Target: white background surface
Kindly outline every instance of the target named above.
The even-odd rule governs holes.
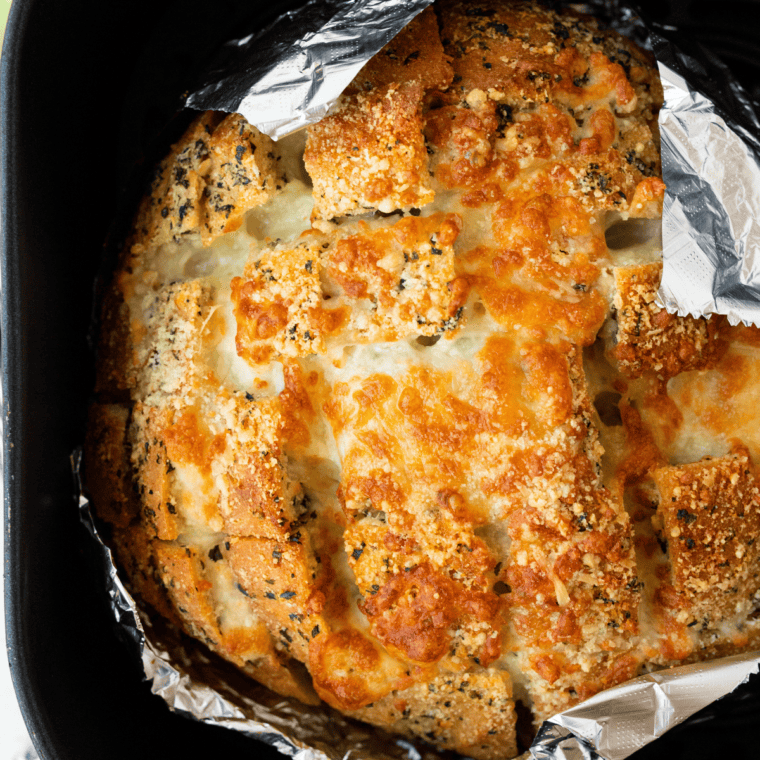
[[[0,595],[0,642],[2,646],[2,657],[0,657],[0,760],[35,760],[39,757],[33,748],[18,705],[11,679],[6,652],[5,639],[4,595]],[[12,0],[0,0],[0,40],[2,40],[7,17]],[[0,478],[0,504],[3,504],[3,484]],[[0,546],[0,553],[4,550]]]
[[[5,641],[4,612],[1,629],[2,633],[3,656],[0,665],[0,760],[35,760],[39,757],[33,748],[16,700],[6,656]],[[3,597],[0,595],[0,612],[3,612]],[[2,484],[0,480],[0,496],[2,496]]]

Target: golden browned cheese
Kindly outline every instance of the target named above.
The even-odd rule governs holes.
[[[528,2],[444,2],[429,7],[363,68],[328,118],[276,144],[238,115],[202,114],[160,165],[104,304],[97,385],[86,447],[86,480],[131,588],[147,605],[281,695],[330,706],[369,723],[483,760],[515,756],[516,699],[530,707],[537,721],[649,668],[740,651],[760,643],[760,498],[755,469],[760,450],[760,331],[666,313],[655,301],[662,266],[657,227],[662,202],[657,115],[663,95],[653,60],[635,45],[574,12],[558,14]]]

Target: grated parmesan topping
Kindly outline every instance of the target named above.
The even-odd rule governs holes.
[[[754,466],[760,453],[756,409],[760,331],[665,314],[654,302],[662,264],[651,220],[659,219],[662,197],[656,116],[663,93],[652,61],[634,45],[572,11],[562,15],[525,3],[444,1],[423,12],[361,71],[329,118],[276,145],[237,115],[201,115],[159,167],[104,308],[98,383],[86,448],[86,473],[100,516],[112,525],[114,547],[136,593],[153,608],[276,692],[316,705],[321,700],[361,720],[483,760],[515,755],[515,697],[530,705],[536,721],[652,667],[736,652],[760,644],[759,505]]]

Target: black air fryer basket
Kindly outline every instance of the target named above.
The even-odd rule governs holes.
[[[221,42],[257,26],[300,1],[256,0],[133,0],[110,3],[93,0],[14,0],[4,42],[2,69],[2,342],[5,442],[5,594],[8,653],[19,701],[39,755],[46,760],[153,760],[175,758],[277,757],[270,747],[221,728],[200,724],[171,713],[142,680],[139,664],[115,632],[94,544],[77,519],[68,455],[83,441],[87,403],[95,379],[88,341],[95,276],[103,258],[104,240],[116,244],[121,230],[110,221],[125,218],[136,203],[148,170],[184,128],[186,116],[175,116],[183,90]],[[760,1],[646,2],[654,20],[673,23],[717,52],[757,98],[760,91]],[[760,678],[710,707],[633,757],[694,760],[756,756],[755,724],[760,713]]]

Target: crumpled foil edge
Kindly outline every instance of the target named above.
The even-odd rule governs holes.
[[[434,0],[407,0],[401,3],[382,0],[311,0],[303,8],[280,15],[269,25],[255,33],[229,42],[201,85],[186,98],[186,106],[199,110],[219,110],[239,113],[260,130],[276,140],[316,122],[324,117],[366,62],[392,39],[420,12]],[[234,54],[235,65],[230,73],[223,64]],[[298,24],[291,23],[297,17]]]
[[[732,692],[760,668],[760,652],[754,652],[652,672],[602,692],[544,722],[531,748],[534,760],[582,760],[621,760],[665,733],[708,705]]]
[[[725,64],[704,47],[688,39],[675,28],[645,21],[634,0],[624,3],[619,0],[590,0],[570,6],[595,16],[655,55],[664,89],[664,104],[658,118],[661,141],[662,175],[666,188],[663,209],[663,273],[656,304],[679,316],[707,317],[713,314],[725,315],[731,325],[742,323],[760,326],[760,105],[750,97]]]
[[[667,187],[663,211],[663,275],[659,293],[660,305],[680,316],[725,315],[733,326],[742,323],[760,325],[760,139],[737,119],[742,117],[760,135],[760,124],[743,90],[729,79],[734,86],[725,95],[733,98],[735,111],[733,119],[680,73],[691,62],[694,69],[699,64],[656,33],[653,42],[665,94],[665,104],[660,114],[661,149],[663,177]]]

